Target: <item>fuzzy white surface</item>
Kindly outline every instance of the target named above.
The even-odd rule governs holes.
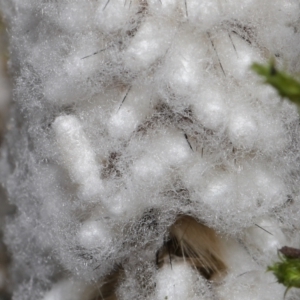
[[[253,61],[264,62],[276,55],[279,64],[294,74],[300,70],[299,27],[300,8],[297,0],[198,1],[144,0],[59,1],[1,0],[1,8],[10,25],[11,71],[14,77],[14,104],[10,127],[3,150],[1,165],[9,164],[10,168],[0,179],[7,188],[10,201],[16,205],[18,213],[6,225],[6,241],[13,255],[14,299],[54,299],[56,293],[63,295],[69,286],[69,282],[55,283],[62,269],[80,281],[89,281],[102,278],[121,262],[129,279],[118,289],[121,299],[161,298],[167,293],[173,299],[194,299],[200,292],[191,288],[194,283],[194,273],[182,265],[157,271],[151,262],[162,243],[167,229],[178,213],[190,213],[229,239],[242,243],[234,247],[224,244],[224,250],[233,252],[228,256],[229,274],[218,288],[212,286],[212,293],[222,299],[280,299],[282,290],[270,276],[264,277],[264,271],[276,248],[288,242],[299,247],[295,228],[299,228],[299,160],[299,119],[296,108],[287,102],[282,102],[270,88],[262,85],[249,68]],[[142,269],[157,278],[157,290],[142,295],[133,278],[136,270]],[[171,294],[172,281],[178,282],[178,294]],[[267,228],[274,235],[270,236],[256,225]],[[205,281],[200,282],[204,289],[209,287]],[[125,287],[131,292],[126,297]]]

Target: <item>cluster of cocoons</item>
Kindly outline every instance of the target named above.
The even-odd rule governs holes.
[[[266,266],[277,259],[277,249],[286,245],[299,248],[300,178],[300,130],[297,109],[286,101],[282,101],[270,87],[264,86],[250,68],[252,62],[265,62],[275,56],[278,64],[292,73],[300,72],[300,6],[298,0],[202,0],[74,0],[70,1],[2,0],[0,6],[9,25],[10,47],[10,70],[14,77],[14,104],[5,143],[1,155],[1,180],[17,212],[6,221],[5,240],[12,255],[11,277],[15,300],[87,300],[102,299],[100,295],[92,296],[90,292],[97,285],[101,286],[110,275],[121,269],[114,291],[116,299],[189,300],[200,299],[241,300],[282,299],[284,290],[270,273],[265,274]],[[207,280],[185,260],[166,259],[162,267],[156,267],[155,255],[166,242],[169,229],[179,215],[189,215],[217,232],[227,271],[214,280]],[[286,299],[298,299],[297,291],[290,291]]]

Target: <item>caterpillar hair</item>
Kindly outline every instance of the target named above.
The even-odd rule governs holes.
[[[226,272],[227,267],[222,257],[221,243],[219,238],[214,230],[200,223],[194,218],[190,216],[184,215],[178,217],[174,224],[169,228],[169,236],[161,249],[157,253],[156,261],[159,268],[167,261],[172,264],[172,259],[176,258],[176,260],[181,259],[190,264],[194,268],[199,271],[202,276],[209,280],[215,280]]]
[[[193,217],[185,215],[182,215],[177,217],[177,218],[173,225],[169,228],[166,240],[161,248],[156,252],[156,263],[159,269],[165,264],[169,262],[172,266],[172,260],[177,261],[181,260],[187,263],[193,268],[197,270],[202,276],[208,280],[216,280],[225,274],[227,267],[222,257],[221,242],[218,236],[214,230],[199,222]],[[120,267],[99,282],[93,288],[92,293],[90,289],[87,300],[117,300],[118,298],[116,292],[118,286],[124,275],[123,269]]]

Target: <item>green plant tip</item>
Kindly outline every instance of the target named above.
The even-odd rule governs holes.
[[[264,65],[256,63],[253,64],[251,68],[259,75],[263,77],[266,84],[269,84],[275,88],[281,97],[287,98],[291,101],[300,106],[300,82],[291,76],[277,69],[274,60],[271,60],[268,65]]]

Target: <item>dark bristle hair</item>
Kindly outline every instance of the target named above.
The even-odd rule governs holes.
[[[199,222],[193,217],[185,215],[180,215],[169,229],[168,231],[168,235],[162,247],[156,252],[156,263],[159,269],[165,264],[168,263],[172,264],[172,260],[176,261],[181,260],[189,264],[193,268],[197,270],[202,276],[208,280],[216,280],[225,274],[227,267],[222,257],[221,242],[219,238],[214,230]],[[116,270],[97,283],[88,293],[90,296],[86,300],[118,300],[116,291],[125,274],[121,266],[116,269]]]
[[[212,229],[200,223],[194,218],[190,216],[183,215],[178,217],[174,224],[169,228],[169,236],[161,249],[157,252],[157,263],[158,267],[162,267],[165,262],[172,263],[172,259],[176,258],[176,259],[180,258],[191,265],[191,266],[199,271],[202,276],[209,280],[215,280],[226,272],[227,267],[222,257],[221,243],[215,231]]]

